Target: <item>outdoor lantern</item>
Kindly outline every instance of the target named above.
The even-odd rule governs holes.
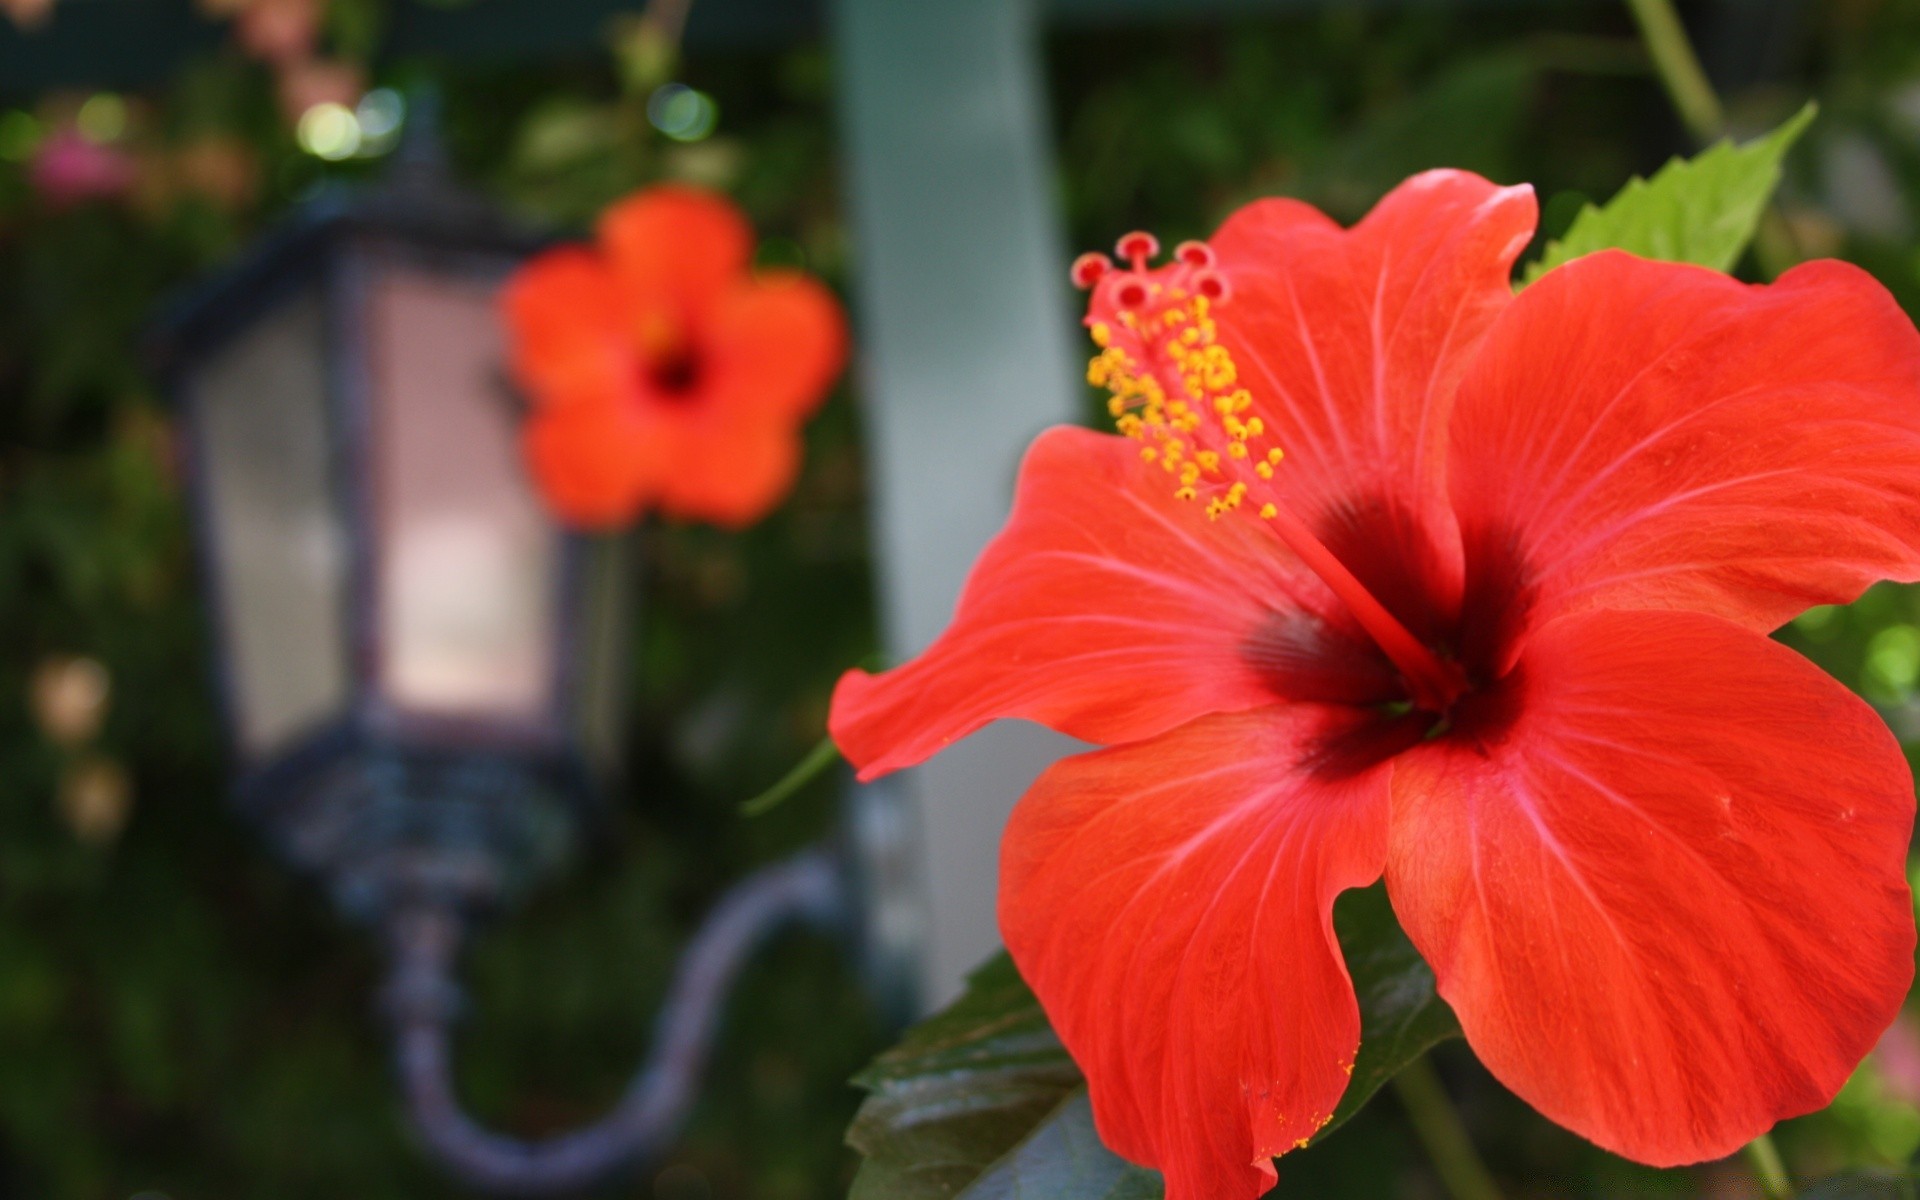
[[[505,381],[493,293],[533,240],[442,180],[430,163],[406,162],[378,192],[317,202],[227,276],[196,295],[169,326],[166,381],[182,407],[232,753],[239,768],[238,801],[299,865],[322,874],[350,913],[375,919],[401,887],[458,888],[471,903],[499,899],[561,856],[594,785],[612,765],[617,565],[605,545],[590,552],[548,520],[519,462],[516,401]]]
[[[194,294],[166,321],[156,348],[163,380],[183,413],[193,500],[240,808],[290,862],[320,879],[346,914],[374,928],[391,955],[384,1003],[402,1088],[422,1140],[459,1175],[490,1190],[527,1193],[576,1188],[663,1147],[687,1109],[727,990],[740,964],[769,931],[793,919],[881,931],[861,939],[867,962],[893,974],[914,924],[898,903],[853,905],[847,855],[815,848],[749,876],[724,897],[695,936],[671,985],[652,1051],[624,1101],[598,1125],[532,1145],[482,1130],[462,1113],[452,1084],[451,1029],[458,1011],[457,959],[476,918],[495,913],[564,859],[616,764],[618,631],[633,620],[616,543],[570,537],[549,519],[521,465],[519,402],[507,382],[494,296],[505,275],[538,241],[450,183],[430,133],[405,145],[382,187],[315,201],[224,276]],[[851,824],[863,895],[910,890],[899,871],[901,834],[867,792]]]

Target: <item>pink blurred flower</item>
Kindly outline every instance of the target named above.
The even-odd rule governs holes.
[[[316,58],[286,64],[280,68],[278,79],[279,100],[287,120],[295,124],[310,108],[323,103],[336,103],[350,108],[356,104],[366,89],[365,71],[360,66],[345,61]]]
[[[51,15],[54,0],[0,0],[0,12],[4,12],[21,29],[34,29],[40,27]]]
[[[267,63],[283,66],[303,60],[311,55],[318,37],[322,11],[320,0],[249,0],[235,15],[235,32],[237,40],[250,56]]]
[[[1882,1036],[1875,1049],[1874,1057],[1880,1069],[1887,1094],[1901,1101],[1920,1108],[1920,1033],[1912,1016],[1903,1011]]]
[[[86,200],[116,198],[127,193],[137,181],[137,166],[132,156],[117,147],[90,141],[72,127],[65,127],[48,136],[38,148],[29,170],[31,183],[40,196],[51,205],[66,206]]]

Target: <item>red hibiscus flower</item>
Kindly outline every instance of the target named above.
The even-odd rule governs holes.
[[[795,271],[748,272],[752,233],[739,211],[718,195],[682,186],[656,186],[614,205],[600,218],[598,248],[563,247],[536,257],[517,272],[502,295],[516,377],[535,405],[524,439],[533,472],[552,509],[573,525],[603,528],[626,524],[649,508],[731,527],[747,526],[773,508],[790,488],[801,460],[800,428],[845,364],[847,338],[840,306],[822,284]]]
[[[1270,1158],[1311,1139],[1344,1093],[1359,1038],[1358,1010],[1330,920],[1336,894],[1384,877],[1394,908],[1487,1068],[1550,1118],[1631,1159],[1667,1166],[1725,1155],[1782,1118],[1824,1106],[1892,1019],[1912,978],[1915,929],[1903,870],[1915,799],[1900,748],[1866,704],[1765,634],[1809,605],[1850,600],[1874,579],[1920,579],[1920,337],[1884,290],[1852,266],[1815,262],[1760,288],[1705,270],[1604,252],[1572,262],[1513,296],[1509,268],[1536,220],[1532,192],[1446,171],[1413,178],[1350,231],[1292,200],[1256,202],[1157,269],[1145,234],[1122,240],[1123,270],[1076,264],[1122,437],[1064,428],[1044,433],[1025,459],[1012,518],[975,567],[951,628],[917,660],[877,677],[851,672],[836,692],[831,729],[865,779],[916,763],[994,717],[1027,717],[1107,748],[1059,762],[1020,802],[1003,842],[1000,919],[1008,947],[1088,1078],[1100,1134],[1119,1153],[1164,1171],[1171,1200],[1255,1196],[1274,1180]]]

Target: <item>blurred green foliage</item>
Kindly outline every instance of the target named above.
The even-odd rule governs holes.
[[[10,97],[0,104],[0,629],[0,1047],[0,1196],[52,1200],[116,1197],[428,1197],[457,1194],[407,1144],[371,1011],[375,956],[227,814],[201,618],[167,424],[135,353],[140,326],[165,291],[225,258],[319,179],[375,174],[378,161],[323,162],[299,151],[263,69],[228,51],[195,64],[156,94],[129,98],[122,148],[140,168],[129,196],[56,206],[29,185],[32,157],[85,96]],[[759,821],[736,811],[816,742],[834,676],[874,647],[857,412],[846,388],[812,425],[807,473],[787,508],[747,535],[653,528],[633,662],[632,783],[575,872],[485,939],[468,974],[477,1001],[462,1054],[462,1087],[482,1117],[526,1134],[568,1127],[610,1104],[639,1054],[677,944],[726,881],[832,828],[835,782],[822,781]],[[1075,243],[1094,248],[1137,226],[1173,239],[1202,233],[1245,197],[1287,191],[1349,220],[1409,172],[1449,164],[1540,187],[1546,236],[1563,232],[1581,205],[1687,149],[1621,10],[1599,1],[1552,6],[1329,5],[1264,21],[1056,31],[1046,45],[1064,207]],[[668,175],[721,186],[740,198],[763,230],[762,257],[843,280],[848,250],[833,154],[833,67],[822,46],[694,56],[676,74],[718,104],[717,132],[687,144],[656,137],[645,113],[651,74],[609,52],[534,64],[381,63],[375,83],[438,86],[460,169],[510,206],[573,227],[637,182]],[[1843,255],[1869,266],[1910,306],[1920,305],[1920,2],[1848,0],[1798,8],[1787,52],[1761,63],[1719,61],[1716,47],[1743,47],[1737,5],[1691,9],[1708,61],[1744,81],[1727,99],[1741,135],[1767,129],[1813,97],[1823,114],[1790,160],[1783,210],[1801,253]],[[886,1039],[834,946],[796,937],[766,955],[745,978],[693,1124],[667,1161],[608,1194],[678,1200],[841,1196],[855,1164],[839,1141],[858,1097],[844,1082]],[[1746,1195],[1738,1166],[1659,1174],[1621,1163],[1550,1126],[1493,1083],[1456,1043],[1439,1060],[1488,1159],[1519,1196]],[[1911,746],[1920,735],[1920,592],[1884,586],[1847,609],[1815,610],[1783,635],[1881,707]],[[1920,1143],[1920,1090],[1896,1059],[1875,1060],[1830,1112],[1795,1123],[1782,1138],[1790,1162],[1810,1175],[1857,1162],[1903,1163]],[[1384,1100],[1284,1167],[1280,1196],[1427,1197],[1439,1195],[1394,1104]],[[74,655],[99,662],[112,683],[100,730],[62,742],[35,711],[34,679]],[[380,3],[337,4],[327,32],[337,52],[362,57],[379,44]],[[125,771],[126,795],[87,802],[74,783],[103,761]]]

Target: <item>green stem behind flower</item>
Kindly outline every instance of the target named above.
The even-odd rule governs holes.
[[[1697,142],[1704,146],[1727,134],[1726,111],[1705,72],[1671,0],[1626,0],[1640,31],[1662,83],[1682,121]],[[1791,229],[1775,207],[1764,213],[1753,247],[1757,263],[1766,276],[1774,279],[1801,259]]]
[[[772,810],[841,759],[840,751],[830,735],[822,739],[808,754],[774,785],[743,804],[741,809],[742,815],[755,818]]]
[[[1709,143],[1723,134],[1726,124],[1724,108],[1711,85],[1670,0],[1627,0],[1660,78],[1683,122],[1698,142]]]
[[[1421,1142],[1452,1200],[1502,1200],[1501,1192],[1474,1147],[1462,1121],[1449,1100],[1429,1060],[1423,1057],[1409,1064],[1393,1077],[1393,1086]]]
[[[1795,1193],[1782,1159],[1770,1136],[1764,1133],[1746,1146],[1744,1151],[1765,1195],[1771,1200],[1793,1200]]]

